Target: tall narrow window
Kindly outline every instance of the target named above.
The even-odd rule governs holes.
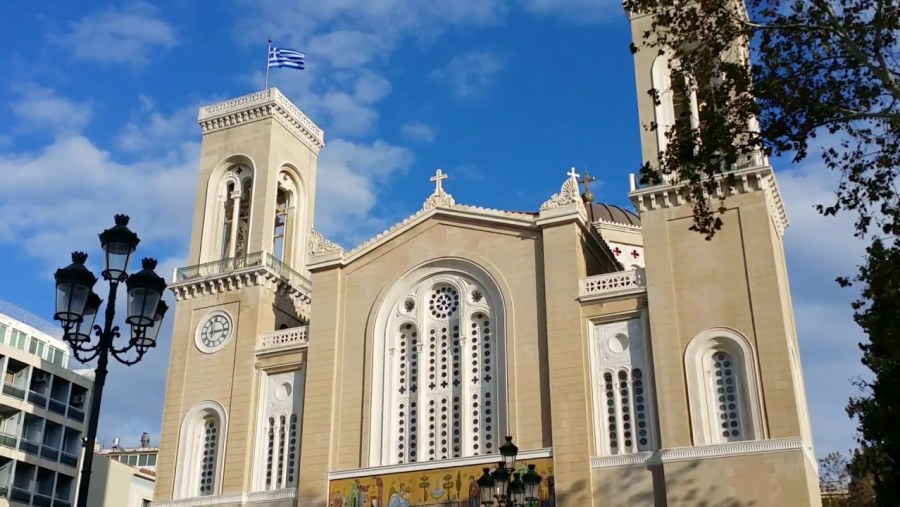
[[[224,450],[225,412],[221,405],[211,400],[199,404],[186,414],[183,421],[176,464],[176,480],[175,497],[180,498],[189,498],[219,494]]]
[[[497,453],[499,436],[504,432],[504,412],[499,389],[504,374],[500,307],[484,286],[471,277],[447,274],[434,276],[414,284],[400,297],[390,301],[388,330],[385,337],[384,361],[385,383],[375,397],[382,397],[384,410],[377,425],[373,427],[373,442],[382,442],[381,451],[373,454],[381,464],[409,463]]]
[[[299,423],[302,407],[303,369],[280,373],[263,373],[264,378],[261,384],[262,393],[260,399],[261,420],[260,429],[257,439],[256,464],[254,472],[254,489],[260,491],[283,489],[295,486],[297,482],[299,439]]]
[[[692,339],[685,351],[685,365],[694,440],[695,445],[716,444],[760,438],[762,434],[760,408],[752,348],[748,340],[738,332],[725,328],[714,328],[701,333]]]
[[[652,85],[657,94],[658,104],[655,105],[655,118],[658,147],[660,152],[665,152],[673,140],[677,143],[676,147],[680,150],[688,150],[687,156],[692,154],[694,149],[693,138],[691,130],[698,127],[700,114],[694,80],[689,76],[679,72],[673,73],[673,67],[677,68],[678,63],[670,52],[657,57],[652,66]]]
[[[288,218],[288,211],[289,207],[288,198],[288,193],[280,185],[277,192],[276,201],[275,216],[273,236],[273,255],[280,260],[285,261],[284,256],[286,229]]]
[[[237,257],[243,256],[248,254],[247,247],[248,249],[251,207],[252,180],[249,178],[242,180],[242,184],[237,221],[234,228],[236,237],[235,238],[234,256]]]
[[[215,482],[217,454],[219,434],[219,426],[216,416],[208,415],[204,420],[202,429],[203,433],[202,437],[203,441],[199,483],[199,496],[205,496],[212,495],[215,490],[214,486]]]
[[[221,258],[226,258],[230,257],[230,252],[231,240],[235,215],[234,216],[235,200],[231,197],[235,191],[235,183],[232,181],[226,185],[226,196],[224,202],[224,211],[223,215],[224,219],[220,249]]]
[[[625,321],[593,325],[591,362],[594,391],[595,436],[599,455],[614,455],[656,449],[649,372],[649,359],[642,319],[632,319]]]

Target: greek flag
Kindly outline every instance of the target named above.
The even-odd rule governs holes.
[[[273,47],[270,48],[268,58],[268,68],[289,68],[301,70],[305,69],[305,54],[291,49]]]

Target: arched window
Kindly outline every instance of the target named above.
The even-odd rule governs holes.
[[[704,331],[692,339],[685,352],[685,366],[688,384],[694,443],[698,445],[722,443],[763,438],[762,434],[759,395],[754,356],[750,342],[738,332],[725,328],[715,328]]]
[[[275,200],[274,219],[272,230],[272,242],[271,251],[274,256],[288,265],[297,269],[303,264],[305,252],[305,235],[303,230],[305,221],[305,210],[302,206],[302,189],[295,169],[289,166],[284,166],[278,174]]]
[[[197,405],[186,414],[182,424],[176,468],[176,494],[178,498],[188,498],[218,494],[221,488],[222,460],[224,455],[225,435],[225,412],[221,405],[212,401],[206,401]]]
[[[222,162],[218,168],[213,171],[208,182],[200,256],[201,263],[241,256],[248,254],[252,204],[253,182],[253,170],[249,160],[241,156],[236,156]]]
[[[373,465],[418,462],[497,453],[500,435],[505,434],[505,394],[500,387],[505,384],[503,307],[499,292],[489,278],[454,271],[426,270],[427,276],[409,276],[390,293],[378,318],[373,389],[373,420],[370,444]]]
[[[673,74],[672,70],[679,65],[672,52],[668,51],[654,59],[652,67],[652,85],[658,95],[659,104],[655,104],[655,119],[657,126],[656,132],[659,152],[665,152],[672,141],[671,136],[678,140],[680,148],[692,149],[691,130],[698,127],[700,119],[700,110],[697,99],[696,86],[693,79],[689,75],[679,74]]]
[[[296,486],[299,468],[300,420],[302,409],[303,369],[288,372],[274,373],[264,372],[261,387],[258,430],[254,474],[254,490],[261,491],[283,489]]]
[[[643,319],[636,318],[618,322],[594,324],[591,337],[591,359],[594,401],[595,433],[598,455],[605,456],[652,450],[656,448],[654,405],[650,364]]]

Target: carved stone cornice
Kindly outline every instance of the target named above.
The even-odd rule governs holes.
[[[426,211],[438,207],[451,207],[455,206],[455,201],[452,195],[440,189],[441,190],[436,191],[424,201],[422,209]]]
[[[324,145],[324,133],[318,126],[276,88],[270,88],[265,90],[208,106],[201,107],[199,111],[198,122],[204,134],[226,129],[242,124],[270,118],[274,119],[317,154]]]
[[[744,441],[721,444],[690,447],[662,449],[655,451],[648,451],[610,456],[595,457],[590,459],[592,468],[604,468],[639,465],[644,466],[654,464],[726,457],[778,452],[803,451],[804,447],[802,439],[798,437],[776,439]]]
[[[299,315],[303,317],[308,317],[311,300],[311,287],[300,285],[281,275],[268,266],[260,265],[211,276],[197,278],[171,283],[168,287],[175,296],[176,301],[182,301],[239,290],[249,287],[262,287],[277,294],[287,296],[292,300]]]
[[[586,209],[583,201],[579,193],[578,185],[575,175],[570,175],[562,185],[559,193],[554,194],[546,201],[541,205],[540,210],[543,211],[565,207],[574,203],[586,216]]]
[[[755,192],[765,192],[765,197],[774,226],[779,236],[783,236],[785,230],[789,223],[782,198],[779,191],[772,168],[766,164],[737,170],[717,176],[717,195],[710,198],[722,198],[732,195],[747,194]],[[686,185],[682,183],[664,184],[636,190],[628,194],[636,209],[641,213],[658,209],[683,206],[689,204]],[[729,186],[725,178],[732,174],[734,178],[734,186]]]
[[[336,243],[325,238],[322,234],[312,229],[308,248],[308,252],[310,256],[338,253],[343,253],[343,248]]]

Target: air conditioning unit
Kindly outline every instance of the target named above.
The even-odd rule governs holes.
[[[74,395],[72,398],[72,404],[79,405],[79,404],[83,404],[85,400],[85,395],[81,394],[77,394],[79,395]]]
[[[33,373],[32,379],[34,382],[38,382],[40,383],[45,382],[49,380],[49,374],[45,372],[41,371],[38,371]]]

